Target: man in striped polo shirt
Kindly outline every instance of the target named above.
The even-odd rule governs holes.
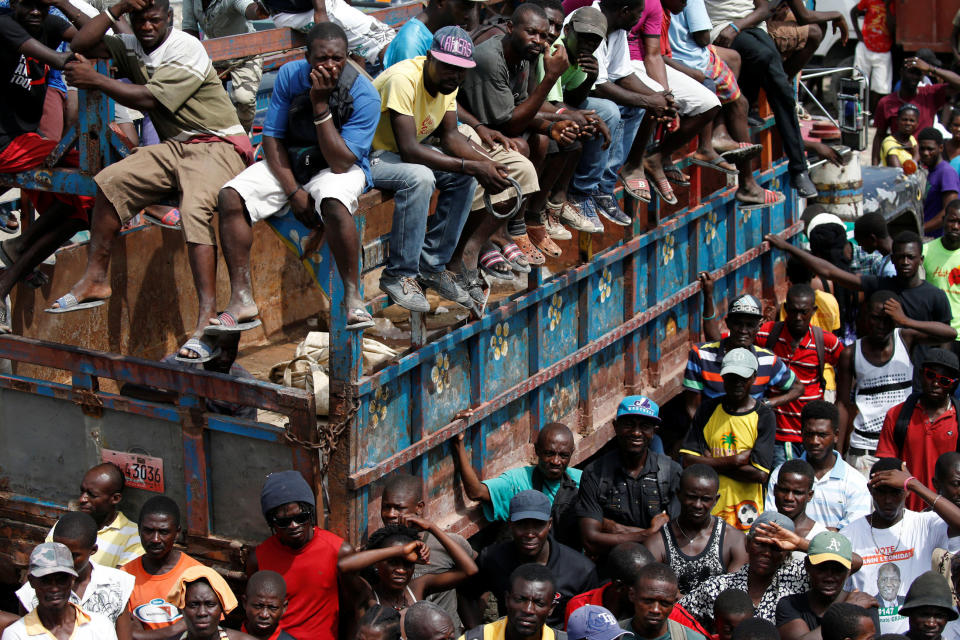
[[[824,386],[823,369],[826,364],[837,366],[843,346],[834,334],[810,325],[810,321],[816,309],[815,291],[807,284],[794,284],[788,291],[784,308],[787,317],[784,322],[765,322],[756,334],[755,343],[770,350],[792,370],[802,391],[801,396],[774,407],[777,421],[776,442],[774,449],[774,465],[778,466],[787,460],[799,457],[802,453],[800,416],[803,408],[810,401],[823,398]]]
[[[77,510],[89,514],[98,525],[97,550],[90,559],[98,565],[113,568],[117,568],[144,554],[139,535],[137,524],[131,521],[117,508],[122,499],[125,482],[123,474],[117,466],[108,462],[95,466],[87,471],[81,482]],[[46,540],[52,541],[53,532],[51,528]]]
[[[743,348],[752,352],[757,357],[759,368],[750,393],[755,399],[764,399],[767,406],[773,408],[797,399],[803,391],[803,385],[794,384],[795,374],[773,352],[755,345],[756,335],[763,318],[762,303],[754,295],[744,294],[733,299],[729,306],[725,321],[728,329],[728,336],[718,340],[719,330],[709,315],[704,315],[704,331],[707,338],[715,340],[694,346],[689,353],[683,383],[687,412],[692,419],[702,399],[713,399],[724,395],[723,381],[720,373],[722,357],[733,348]],[[712,308],[712,301],[704,307]]]

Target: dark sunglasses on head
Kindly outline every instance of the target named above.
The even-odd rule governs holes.
[[[939,374],[928,368],[924,368],[922,372],[925,378],[929,381],[937,384],[942,387],[949,387],[953,385],[957,382],[958,379]]]
[[[300,525],[308,523],[312,517],[312,513],[308,511],[305,511],[300,513],[289,516],[274,516],[272,519],[272,525],[278,528],[287,528],[294,524]]]

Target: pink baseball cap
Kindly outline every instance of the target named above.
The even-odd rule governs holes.
[[[473,43],[468,33],[460,27],[454,26],[448,26],[438,30],[434,35],[430,53],[436,60],[455,66],[463,68],[473,68],[477,65],[473,59]]]

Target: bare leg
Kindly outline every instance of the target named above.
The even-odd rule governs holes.
[[[332,198],[324,198],[320,204],[325,227],[330,237],[329,245],[342,280],[344,288],[344,301],[348,309],[348,324],[354,317],[353,310],[364,306],[359,291],[359,250],[360,242],[354,218],[340,201]]]
[[[622,168],[622,173],[628,177],[632,177],[638,172],[642,174],[647,147],[657,121],[651,112],[648,111],[644,116],[627,158]]]
[[[225,310],[240,322],[251,320],[258,315],[258,311],[253,294],[250,273],[250,252],[253,240],[253,234],[245,204],[242,198],[233,188],[225,187],[218,194],[218,210],[220,239],[231,285],[231,297]]]
[[[649,171],[653,178],[658,181],[665,178],[663,171],[663,164],[670,161],[672,153],[688,142],[700,131],[711,122],[719,111],[719,105],[701,114],[691,117],[681,118],[679,126],[676,130],[665,135],[661,141],[644,160],[643,165],[646,171]]]
[[[216,284],[217,246],[186,242],[188,256],[198,298],[198,316],[196,328],[191,337],[200,338],[203,334],[203,330],[216,316]],[[182,348],[179,352],[180,357],[190,358],[199,356],[191,350]]]
[[[78,302],[109,298],[112,292],[109,281],[109,267],[113,244],[122,226],[119,216],[115,208],[98,188],[91,216],[91,237],[88,250],[88,260],[84,274],[71,290]],[[53,307],[58,308],[58,304],[54,303]]]
[[[40,215],[34,223],[29,226],[23,235],[23,249],[11,267],[0,272],[0,301],[11,292],[14,285],[30,273],[74,234],[86,226],[82,220],[67,217],[72,213],[72,208],[64,203],[57,202]]]

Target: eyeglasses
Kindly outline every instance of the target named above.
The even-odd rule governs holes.
[[[927,368],[924,368],[922,372],[927,381],[934,382],[941,387],[947,388],[953,385],[957,382],[957,379],[939,374],[937,372]]]
[[[313,514],[309,511],[303,511],[303,512],[289,516],[274,516],[272,519],[272,525],[278,528],[287,528],[294,524],[301,525],[307,523],[311,519]]]

